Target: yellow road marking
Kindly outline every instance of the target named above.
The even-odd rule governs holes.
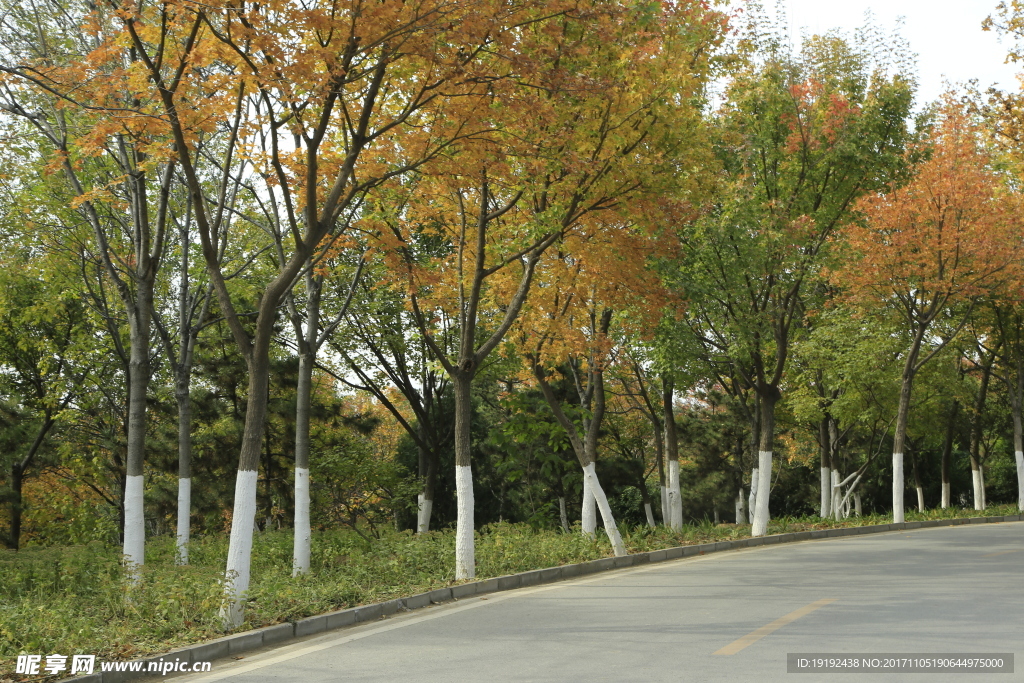
[[[1014,549],[1016,550],[1011,550],[992,553],[986,554],[981,557],[993,557],[1013,553],[1024,552],[1024,549]]]
[[[822,599],[809,604],[774,621],[729,644],[713,653],[715,655],[733,655],[782,627],[818,609],[835,601],[835,599]]]

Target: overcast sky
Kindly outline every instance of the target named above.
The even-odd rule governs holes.
[[[919,81],[918,104],[937,98],[944,90],[943,79],[955,83],[977,78],[982,89],[996,83],[1003,89],[1015,89],[1019,87],[1016,75],[1024,66],[1004,64],[1008,44],[1005,38],[1001,44],[997,33],[981,31],[981,24],[985,17],[993,13],[998,0],[787,0],[789,25],[796,45],[801,34],[822,33],[833,28],[852,30],[864,24],[865,11],[870,10],[874,16],[874,23],[887,32],[896,28],[898,17],[904,17],[900,32],[909,42],[912,51],[916,52]],[[775,5],[774,0],[762,0],[770,11]]]

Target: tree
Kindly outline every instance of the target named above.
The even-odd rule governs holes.
[[[755,22],[743,60],[726,94],[726,101],[715,119],[722,174],[719,198],[694,226],[678,226],[682,253],[666,274],[691,302],[684,315],[686,328],[719,369],[727,367],[755,392],[759,409],[758,470],[752,534],[764,535],[768,523],[776,406],[781,399],[791,342],[800,332],[811,282],[818,278],[831,246],[830,238],[847,218],[851,204],[860,194],[887,185],[899,172],[913,85],[899,73],[901,54],[876,54],[869,43],[851,44],[835,33],[808,38],[799,57],[785,52],[780,38],[764,37]]]
[[[843,234],[854,257],[834,272],[833,281],[845,287],[850,295],[873,307],[892,307],[902,319],[911,343],[905,351],[893,448],[893,521],[904,522],[904,490],[903,457],[913,381],[919,370],[942,350],[966,324],[978,299],[994,286],[1018,253],[1018,201],[991,167],[991,157],[983,147],[979,124],[959,105],[947,98],[935,131],[927,143],[929,156],[916,166],[913,178],[904,186],[866,196],[856,204],[864,219],[845,227]],[[917,145],[908,154],[908,163],[926,151]],[[941,325],[937,340],[934,325]]]
[[[697,4],[633,7],[594,3],[553,18],[546,17],[522,32],[507,64],[494,64],[504,75],[503,86],[464,103],[482,116],[493,133],[484,138],[463,142],[449,164],[436,164],[376,203],[382,246],[392,254],[397,286],[405,290],[420,334],[451,380],[455,399],[455,441],[459,515],[456,536],[456,578],[471,578],[474,574],[472,465],[469,421],[472,383],[482,364],[502,341],[526,303],[539,262],[545,253],[581,227],[586,217],[633,200],[688,165],[682,141],[696,126],[696,100],[706,76],[709,49],[720,39],[721,16]],[[444,256],[423,255],[414,249],[419,234],[436,235],[450,246]],[[457,351],[450,353],[434,340],[432,330],[439,319],[458,331]],[[558,69],[537,68],[548,64],[556,54]]]
[[[151,373],[150,350],[155,286],[166,244],[168,214],[176,162],[160,147],[159,134],[153,131],[137,97],[130,70],[122,66],[133,59],[129,50],[111,41],[101,49],[95,36],[111,29],[112,15],[85,3],[68,5],[45,1],[6,9],[3,22],[4,48],[11,60],[0,69],[5,86],[0,109],[24,120],[51,150],[51,171],[62,174],[67,200],[92,233],[90,253],[112,283],[127,316],[129,330],[126,480],[124,498],[123,554],[129,564],[143,565],[145,544],[143,475],[147,398]]]

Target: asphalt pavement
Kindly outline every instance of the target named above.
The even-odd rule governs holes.
[[[740,681],[810,683],[814,681],[899,681],[1024,680],[1024,660],[1015,663],[1016,673],[968,673],[962,656],[1024,653],[1024,522],[1004,523],[922,529],[758,547],[631,568],[548,585],[464,599],[309,638],[226,662],[216,661],[212,672],[179,677],[183,683],[265,683],[289,681],[431,682],[492,681]],[[789,673],[787,654],[844,654],[839,666],[871,654],[882,668],[871,673]],[[942,673],[908,673],[903,668],[915,657],[946,658],[959,655],[959,669]]]

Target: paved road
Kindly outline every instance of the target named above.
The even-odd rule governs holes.
[[[761,547],[643,566],[539,587],[465,599],[322,635],[230,662],[216,662],[212,673],[178,678],[189,683],[225,680],[235,683],[266,683],[288,681],[731,681],[937,681],[965,679],[956,674],[787,674],[787,652],[880,653],[1016,653],[1016,674],[987,674],[981,680],[1024,680],[1024,522],[935,528]]]

